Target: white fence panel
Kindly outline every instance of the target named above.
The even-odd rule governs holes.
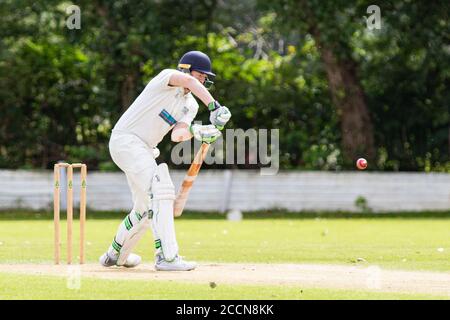
[[[205,211],[236,209],[245,211],[281,208],[293,211],[312,210],[335,210],[358,211],[355,201],[359,196],[366,199],[368,207],[377,212],[412,210],[450,210],[450,174],[440,173],[383,173],[361,172],[303,172],[283,171],[273,176],[261,176],[258,171],[248,170],[202,170],[195,182],[185,209]],[[53,202],[53,171],[0,170],[0,208],[26,208],[51,210]],[[128,211],[131,207],[131,196],[124,173],[88,172],[88,207],[95,210],[123,210]],[[171,175],[174,183],[178,190],[186,171],[172,170]],[[76,170],[74,177],[74,193],[75,205],[78,201],[80,187],[79,174]]]

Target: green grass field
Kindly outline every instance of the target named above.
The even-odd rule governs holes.
[[[308,288],[303,288],[292,286],[274,286],[220,285],[213,289],[209,285],[161,281],[150,282],[131,280],[113,280],[83,279],[80,290],[67,289],[66,279],[62,277],[42,276],[28,276],[4,273],[0,273],[0,300],[15,299],[29,300],[44,299],[64,299],[80,299],[87,300],[91,299],[102,300],[115,299],[126,300],[130,299],[187,300],[276,300],[280,299],[287,300],[327,300],[338,299],[342,300],[357,299],[387,299],[392,300],[405,299],[412,300],[449,299],[444,297],[414,294],[384,293],[363,291],[335,290]]]
[[[391,218],[384,216],[356,217],[349,219],[337,216],[311,215],[306,218],[295,218],[294,214],[271,219],[266,215],[251,215],[238,222],[228,221],[221,217],[209,220],[202,215],[176,219],[176,229],[181,255],[198,262],[303,263],[354,265],[358,264],[375,265],[387,269],[442,271],[450,271],[450,215],[444,214],[429,218],[409,216]],[[114,280],[84,279],[82,289],[74,291],[66,288],[64,278],[49,276],[28,276],[0,273],[0,299],[125,299],[134,297],[138,299],[426,299],[449,298],[414,294],[386,293],[365,291],[331,290],[290,286],[276,286],[222,285],[212,289],[207,285],[161,281],[153,282]],[[11,263],[53,263],[53,221],[44,213],[0,213],[0,264]],[[98,258],[108,247],[122,218],[121,214],[93,213],[87,223],[87,262],[96,262]],[[153,241],[150,231],[141,241],[135,251],[148,263],[153,261]],[[133,290],[133,296],[127,295],[128,289]],[[116,286],[123,288],[113,293]],[[363,258],[365,262],[358,262],[357,258]]]

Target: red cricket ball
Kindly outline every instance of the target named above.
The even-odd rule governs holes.
[[[367,163],[366,159],[362,158],[360,158],[356,161],[356,165],[358,169],[362,170],[366,169],[368,164]]]

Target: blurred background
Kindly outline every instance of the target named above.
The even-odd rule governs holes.
[[[231,109],[233,116],[227,128],[280,129],[280,170],[341,172],[355,170],[355,159],[363,157],[369,161],[368,171],[439,173],[425,183],[419,174],[411,181],[402,179],[403,185],[418,183],[422,189],[413,193],[405,191],[411,198],[437,187],[441,208],[450,208],[449,174],[450,170],[450,6],[448,1],[376,1],[381,19],[379,28],[370,28],[369,1],[348,1],[290,0],[268,1],[245,0],[161,1],[130,0],[102,1],[94,0],[73,2],[52,0],[43,1],[3,0],[0,5],[0,169],[51,169],[56,161],[83,162],[96,173],[118,171],[108,153],[108,141],[112,127],[153,76],[164,68],[175,68],[182,54],[190,50],[202,50],[210,56],[217,76],[212,93],[217,100]],[[73,13],[66,11],[71,4],[80,8],[80,28],[68,28],[67,21]],[[243,164],[225,165],[211,164],[202,169],[256,169],[258,165]],[[166,137],[161,146],[160,162],[170,162],[170,151],[174,144]],[[357,203],[359,190],[367,187],[367,180],[362,179],[351,199],[352,204]],[[12,171],[3,171],[4,190],[10,187]],[[197,118],[208,121],[208,110],[201,107]],[[382,189],[388,181],[375,183],[374,190]],[[325,183],[332,191],[337,184]],[[345,178],[341,188],[349,188]],[[274,180],[273,185],[279,185],[282,180]],[[358,203],[365,205],[365,197]]]

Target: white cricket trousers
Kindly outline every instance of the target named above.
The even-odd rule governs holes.
[[[133,209],[120,225],[108,252],[112,256],[118,256],[121,249],[126,247],[126,243],[141,222],[142,217],[149,213],[153,216],[153,212],[151,207],[150,190],[153,177],[157,168],[157,164],[154,158],[153,149],[151,148],[138,137],[129,133],[113,132],[109,143],[110,153],[113,160],[117,165],[125,174],[132,194],[133,202]],[[178,253],[178,245],[176,239],[173,217],[173,212],[157,212],[157,217],[153,217],[151,224],[153,235],[155,241],[156,255],[160,252],[163,254],[165,259],[170,260],[174,259]]]
[[[134,134],[118,132],[113,131],[109,144],[109,148],[111,156],[116,165],[125,173],[132,194],[133,204],[133,210],[142,214],[150,209],[149,194],[152,178],[156,170],[157,164],[154,158],[152,149],[138,137]]]

